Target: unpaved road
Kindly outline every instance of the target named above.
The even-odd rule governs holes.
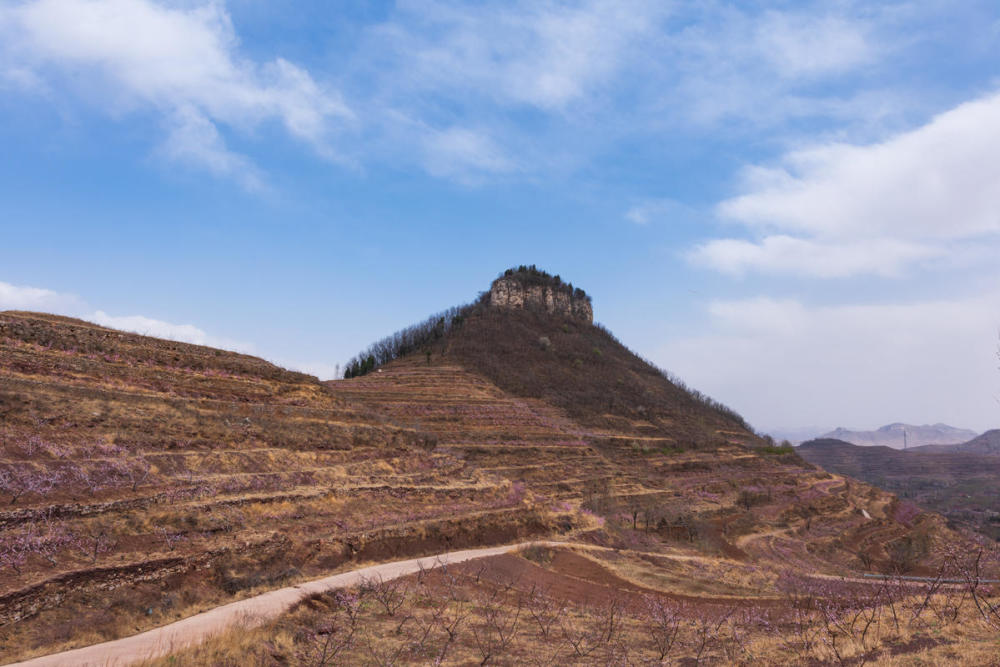
[[[258,624],[280,615],[305,596],[357,585],[364,578],[378,577],[390,579],[417,572],[421,567],[430,568],[440,565],[499,555],[534,544],[547,544],[543,542],[527,542],[518,544],[445,553],[440,555],[375,565],[276,590],[243,600],[230,603],[167,625],[132,636],[12,664],[11,667],[100,667],[119,666],[164,655],[190,645],[197,644],[237,623]]]

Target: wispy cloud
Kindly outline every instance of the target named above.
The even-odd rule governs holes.
[[[656,56],[648,58],[641,67],[649,84],[640,100],[675,123],[730,132],[776,128],[800,119],[831,119],[840,121],[870,123],[873,114],[881,119],[894,98],[884,84],[871,90],[857,77],[848,88],[832,85],[863,69],[876,70],[899,39],[897,31],[885,25],[892,21],[879,10],[847,3],[802,3],[790,8],[763,10],[718,3],[677,3],[677,21],[659,34],[654,45],[646,48]]]
[[[246,185],[257,181],[247,158],[236,158],[223,145],[216,126],[222,124],[245,131],[266,120],[278,119],[289,133],[325,156],[333,156],[337,126],[349,121],[353,114],[337,92],[316,82],[308,72],[281,58],[262,64],[239,55],[239,41],[222,3],[210,3],[186,9],[147,0],[34,0],[0,8],[0,39],[6,43],[3,52],[8,71],[19,72],[24,80],[57,79],[62,87],[115,115],[140,110],[164,114],[172,126],[181,119],[180,139],[173,133],[161,154],[201,165],[216,174],[234,176]],[[190,149],[192,132],[209,140],[210,146],[200,151]]]
[[[643,226],[656,222],[674,223],[681,222],[687,222],[705,217],[694,208],[671,198],[646,199],[633,205],[626,210],[624,217],[627,221],[637,225]]]
[[[463,3],[446,0],[409,0],[398,3],[384,22],[369,29],[357,59],[370,90],[359,92],[375,110],[367,116],[390,126],[401,117],[441,133],[453,127],[476,127],[527,177],[551,173],[554,166],[580,167],[623,137],[653,137],[670,130],[745,132],[778,127],[797,119],[823,119],[866,126],[880,123],[906,107],[884,83],[868,88],[861,80],[845,87],[822,85],[879,66],[896,43],[881,11],[846,3],[812,3],[781,10],[758,10],[714,3],[587,0],[560,3],[500,2]],[[451,163],[444,152],[437,161],[422,161],[422,167],[444,178],[474,180],[478,170],[458,153]],[[415,152],[405,133],[381,126],[375,132],[389,137],[404,160]],[[479,176],[509,172],[504,169],[484,169]]]
[[[419,92],[436,91],[444,95],[472,96],[504,105],[523,105],[557,111],[581,99],[614,76],[634,46],[633,39],[653,28],[656,16],[663,13],[654,3],[637,0],[610,2],[595,0],[563,3],[489,2],[470,5],[443,0],[407,0],[399,3],[392,18],[372,33],[380,49],[387,49],[388,71],[395,73],[389,82],[395,88]]]
[[[751,47],[779,73],[786,77],[797,78],[834,74],[852,70],[876,59],[879,49],[869,34],[872,26],[860,18],[826,13],[798,12],[781,12],[772,10],[766,12],[755,23]]]
[[[253,191],[265,184],[268,164],[254,165],[254,130],[270,122],[323,157],[355,165],[378,161],[423,170],[440,178],[469,183],[516,174],[529,179],[587,165],[621,139],[661,137],[666,130],[737,133],[779,128],[767,141],[786,142],[794,121],[833,121],[838,125],[877,125],[920,103],[884,82],[864,79],[887,63],[902,41],[898,15],[891,7],[852,2],[798,4],[771,9],[690,0],[668,3],[647,0],[569,0],[559,3],[435,0],[402,0],[390,6],[381,22],[360,27],[351,51],[320,59],[308,70],[279,56],[267,61],[248,57],[223,1],[174,3],[158,0],[29,0],[0,7],[0,81],[23,89],[43,87],[102,108],[115,117],[138,113],[159,115],[168,132],[156,154],[234,180]]]
[[[196,108],[190,106],[177,109],[169,118],[167,122],[169,129],[168,135],[157,152],[171,162],[191,165],[205,169],[218,176],[234,178],[249,191],[259,192],[266,189],[265,182],[258,167],[248,158],[229,149],[221,135],[217,126]]]
[[[467,182],[473,181],[476,176],[483,174],[499,174],[511,172],[516,168],[515,162],[484,132],[458,127],[451,127],[442,131],[428,131],[424,138],[425,165],[429,172],[435,175]]]

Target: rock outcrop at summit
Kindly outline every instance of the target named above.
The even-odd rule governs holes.
[[[489,304],[493,307],[512,309],[521,309],[526,308],[542,310],[549,313],[581,320],[589,323],[593,323],[593,312],[590,298],[580,289],[575,290],[569,285],[550,279],[545,281],[528,279],[519,272],[514,272],[500,277],[493,282],[489,294]]]

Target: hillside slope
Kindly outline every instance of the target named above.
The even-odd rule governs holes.
[[[1000,455],[1000,429],[992,429],[966,442],[950,446],[944,445],[928,445],[918,448],[919,452],[934,453],[960,452],[967,454],[975,454],[987,456],[995,456]]]
[[[410,334],[391,336],[378,353],[387,361],[362,377],[326,383],[334,395],[383,410],[387,418],[434,433],[444,447],[480,467],[524,483],[528,491],[548,503],[562,503],[596,513],[606,521],[604,533],[593,538],[631,547],[650,539],[652,550],[681,548],[759,562],[796,562],[806,570],[848,572],[859,567],[858,553],[865,553],[864,561],[885,568],[899,566],[897,546],[926,521],[920,534],[931,534],[937,518],[907,511],[897,517],[898,500],[867,485],[820,472],[789,450],[766,446],[734,412],[670,380],[663,372],[636,356],[606,331],[550,298],[518,298],[510,308],[511,281],[524,271],[508,271],[477,303],[450,312],[451,321],[429,319],[424,338]],[[530,273],[523,294],[545,283],[546,274]],[[392,341],[406,340],[405,353],[393,355]],[[506,284],[500,306],[493,297],[500,281]],[[676,544],[675,537],[683,536],[688,544]],[[932,555],[929,546],[918,559]]]
[[[329,394],[314,377],[283,370],[254,357],[115,331],[76,320],[39,314],[0,312],[0,574],[0,660],[114,637],[180,617],[209,605],[331,571],[352,561],[436,552],[446,547],[495,543],[547,530],[505,479],[479,472],[448,452],[434,451],[434,441],[413,429],[393,425],[370,410]]]
[[[929,446],[907,451],[901,451],[885,447],[865,447],[831,439],[818,439],[801,444],[797,450],[803,458],[832,473],[854,477],[894,493],[927,509],[940,513],[955,524],[967,526],[995,538],[1000,536],[1000,503],[994,491],[1000,483],[1000,457],[962,450],[957,446]]]

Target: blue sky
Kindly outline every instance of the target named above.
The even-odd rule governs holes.
[[[0,307],[64,312],[124,328],[244,350],[324,377],[369,342],[445,307],[470,300],[507,266],[535,262],[592,293],[597,317],[632,348],[740,411],[759,429],[944,421],[981,430],[997,425],[1000,219],[1000,11],[993,2],[527,2],[404,0],[396,3],[119,0],[2,0],[0,9]]]

